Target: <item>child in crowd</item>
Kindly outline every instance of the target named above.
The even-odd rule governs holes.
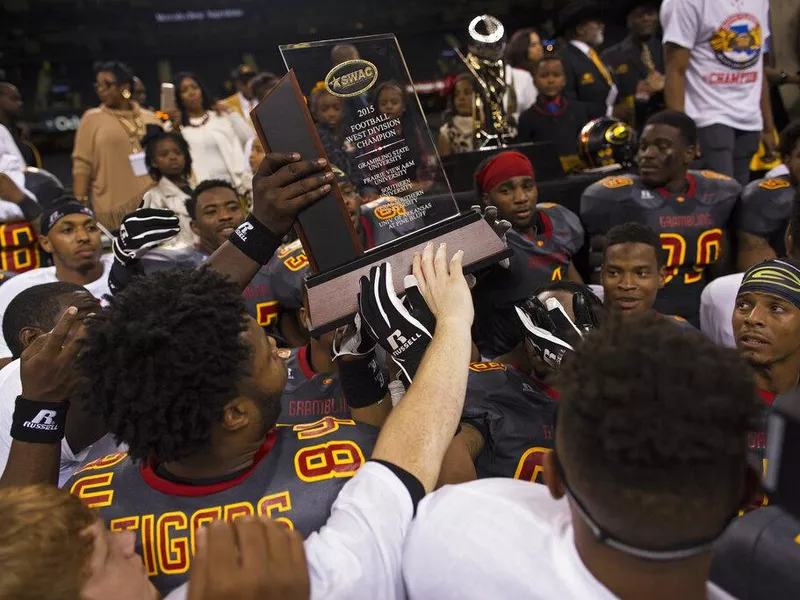
[[[432,169],[435,165],[435,158],[426,151],[425,141],[422,134],[424,130],[421,124],[415,123],[412,115],[406,111],[408,104],[406,93],[397,81],[386,81],[377,87],[375,94],[375,103],[380,113],[386,115],[392,119],[399,119],[399,124],[394,128],[397,135],[403,137],[409,148],[410,156],[415,164],[404,174],[414,182],[413,189],[429,187],[433,179]]]
[[[192,171],[192,161],[187,143],[181,134],[174,131],[166,132],[158,128],[153,128],[142,141],[145,152],[145,160],[155,184],[143,194],[143,208],[168,209],[176,213],[180,221],[181,230],[177,237],[170,241],[166,246],[173,247],[191,247],[198,241],[189,224],[191,220],[184,203],[191,195],[190,175]]]
[[[535,104],[525,111],[520,118],[517,142],[539,142],[552,141],[560,158],[566,172],[571,172],[580,164],[577,155],[578,137],[583,126],[590,120],[585,109],[580,103],[570,102],[562,95],[566,84],[564,65],[560,56],[549,54],[543,57],[535,67],[534,82],[538,91],[538,96]]]
[[[339,165],[343,171],[352,176],[352,170],[348,158],[348,154],[353,148],[346,146],[347,133],[344,125],[345,119],[345,108],[342,99],[331,94],[325,89],[324,84],[318,84],[311,93],[310,102],[310,111],[316,123],[320,137],[328,158],[334,164]]]
[[[469,74],[465,73],[457,76],[448,101],[449,105],[444,124],[440,127],[437,148],[440,155],[454,154],[473,151],[475,134],[474,127],[475,87],[473,77]]]

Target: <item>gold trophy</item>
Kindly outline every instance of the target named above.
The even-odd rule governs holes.
[[[468,29],[469,37],[468,53],[465,57],[456,46],[454,50],[473,76],[479,89],[473,111],[476,149],[486,149],[506,146],[517,133],[517,124],[513,117],[517,103],[515,90],[507,80],[504,53],[506,45],[506,38],[504,26],[497,18],[489,15],[476,16],[470,23]]]

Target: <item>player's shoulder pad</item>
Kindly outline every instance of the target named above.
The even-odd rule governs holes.
[[[290,439],[302,445],[314,445],[334,441],[352,441],[365,446],[365,451],[371,451],[372,445],[377,438],[379,432],[378,428],[352,419],[346,419],[327,416],[313,422],[291,425],[278,425],[278,434],[284,433]],[[370,454],[366,454],[367,459]]]
[[[707,204],[719,204],[725,202],[735,202],[739,197],[743,187],[735,180],[727,176],[708,170],[701,171],[689,171],[690,174],[694,176],[697,188],[695,196],[701,202]],[[707,195],[706,192],[713,192]]]
[[[536,210],[541,210],[550,219],[553,229],[552,237],[564,246],[570,254],[575,254],[580,249],[584,242],[585,234],[583,226],[579,217],[571,210],[563,205],[552,203],[539,203]]]
[[[620,174],[607,177],[588,186],[581,195],[580,206],[580,217],[587,230],[591,233],[603,233],[615,223],[614,215],[620,208],[620,203],[631,202],[636,196],[638,187],[638,177],[631,174]]]
[[[276,266],[281,266],[293,272],[297,272],[302,271],[308,267],[309,263],[307,256],[299,239],[289,244],[283,246],[277,250],[274,258]]]

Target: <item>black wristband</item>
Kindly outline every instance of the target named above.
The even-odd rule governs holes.
[[[41,205],[30,197],[26,195],[18,204],[25,218],[28,222],[32,222],[43,214],[43,209]]]
[[[423,485],[418,478],[404,469],[390,462],[378,459],[372,459],[372,461],[382,465],[392,471],[394,475],[398,478],[408,491],[413,505],[413,514],[416,515],[416,510],[419,503],[425,496],[425,490]]]
[[[11,437],[21,442],[49,444],[58,443],[64,438],[67,414],[69,406],[69,402],[59,403],[31,401],[20,395],[16,399],[11,429]]]
[[[268,263],[282,243],[282,237],[275,233],[250,214],[242,224],[238,226],[234,232],[229,235],[228,240],[250,258],[263,266]]]
[[[338,360],[337,364],[341,383],[345,398],[349,406],[354,409],[363,408],[380,402],[385,396],[388,386],[388,381],[380,369],[374,351],[353,361]]]

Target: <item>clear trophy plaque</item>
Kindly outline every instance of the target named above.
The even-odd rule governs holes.
[[[316,334],[346,322],[357,310],[358,279],[369,272],[371,266],[387,260],[392,264],[396,289],[402,289],[404,275],[409,274],[414,252],[421,251],[428,242],[447,242],[450,253],[465,250],[464,266],[473,270],[505,258],[510,252],[488,224],[475,212],[459,215],[457,208],[401,51],[394,34],[286,45],[279,47],[289,73],[250,114],[267,152],[299,152],[305,160],[325,156],[337,169],[347,174],[362,198],[360,229],[357,233],[337,184],[329,195],[299,214],[297,230],[314,273],[305,282],[312,329]]]

